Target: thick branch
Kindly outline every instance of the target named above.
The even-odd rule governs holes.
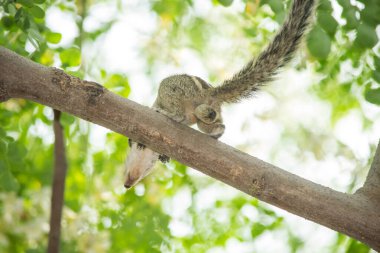
[[[64,202],[64,196],[65,182],[67,167],[67,163],[66,159],[63,129],[60,123],[60,111],[54,110],[54,124],[55,144],[54,155],[55,159],[54,164],[54,172],[52,190],[51,206],[50,221],[50,228],[48,246],[47,253],[58,253],[59,251],[60,240],[61,222],[62,211]]]
[[[379,250],[380,245],[380,208],[366,198],[341,193],[309,181],[241,152],[188,127],[177,123],[145,107],[123,98],[112,93],[96,83],[84,81],[68,75],[57,69],[44,67],[23,58],[4,48],[0,48],[0,92],[4,99],[11,98],[25,98],[77,116],[110,129],[121,134],[128,136],[160,153],[165,154],[212,177],[222,181],[250,195],[300,216],[351,236]]]

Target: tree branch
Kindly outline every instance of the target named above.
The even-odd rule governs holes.
[[[54,155],[55,159],[54,168],[54,172],[52,190],[51,206],[50,221],[50,228],[47,253],[58,253],[59,251],[60,240],[61,222],[62,211],[64,203],[65,177],[66,178],[67,165],[65,152],[64,137],[63,129],[60,123],[60,118],[61,112],[54,109],[54,124],[55,144]]]
[[[3,100],[11,98],[25,98],[74,115],[100,125],[131,138],[146,145],[156,151],[174,158],[183,163],[250,195],[295,214],[351,236],[367,244],[375,249],[380,250],[380,208],[368,199],[357,195],[350,195],[338,192],[299,177],[239,151],[188,127],[177,123],[151,109],[137,104],[114,94],[98,84],[93,82],[84,81],[69,75],[58,69],[45,67],[27,60],[4,48],[0,48],[0,94]]]

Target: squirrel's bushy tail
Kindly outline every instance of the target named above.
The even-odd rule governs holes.
[[[293,0],[293,3],[289,15],[279,31],[269,45],[256,59],[252,60],[239,72],[230,79],[226,80],[219,86],[209,90],[211,96],[222,102],[232,103],[233,102],[237,102],[241,99],[251,96],[254,92],[258,90],[260,86],[269,81],[273,78],[279,68],[286,64],[291,59],[293,54],[296,50],[298,45],[310,22],[310,17],[314,7],[315,0]]]

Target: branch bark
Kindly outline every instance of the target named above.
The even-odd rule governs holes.
[[[54,166],[54,172],[52,190],[51,206],[50,221],[50,228],[47,253],[58,253],[59,251],[61,226],[62,208],[63,210],[64,200],[65,182],[67,167],[67,162],[66,160],[65,149],[63,128],[60,122],[60,118],[61,112],[54,109],[54,123],[53,123],[55,138],[55,144],[54,155],[55,159]]]
[[[351,195],[339,192],[304,179],[239,151],[184,125],[179,124],[160,114],[150,109],[123,98],[112,93],[97,83],[85,81],[69,75],[58,69],[45,67],[30,61],[4,48],[0,48],[0,101],[12,98],[25,98],[77,116],[81,118],[100,125],[131,138],[146,145],[156,151],[174,158],[181,162],[248,194],[292,213],[348,235],[367,244],[376,250],[380,250],[380,205],[369,198],[363,197],[359,194]]]

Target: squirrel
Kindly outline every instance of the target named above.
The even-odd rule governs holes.
[[[235,103],[240,101],[241,99],[248,98],[257,91],[266,83],[272,80],[280,68],[290,61],[310,23],[311,15],[313,12],[315,0],[294,0],[287,18],[278,32],[265,50],[261,52],[257,58],[251,60],[237,73],[230,79],[225,80],[221,85],[214,87],[199,77],[185,74],[169,76],[161,81],[156,99],[153,106],[156,111],[165,115],[174,120],[183,124],[190,125],[197,124],[199,130],[215,138],[218,138],[223,135],[225,128],[221,113],[221,106],[225,103]],[[129,139],[130,151],[126,163],[126,179],[124,185],[127,188],[134,186],[151,171],[158,160],[165,162],[169,161],[169,157],[157,153],[147,148],[143,144],[135,142]]]

